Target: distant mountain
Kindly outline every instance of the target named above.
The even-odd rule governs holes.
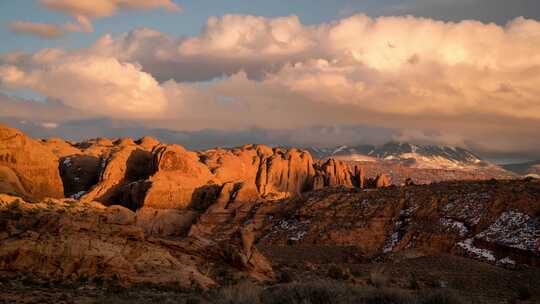
[[[352,146],[340,146],[332,148],[308,148],[314,157],[318,159],[333,158],[348,161],[381,162],[396,163],[416,168],[427,169],[437,169],[460,170],[475,169],[481,167],[495,166],[483,160],[472,152],[463,148],[447,146],[423,145],[417,145],[408,143],[394,142],[390,142],[381,146],[364,145]]]
[[[512,164],[502,165],[503,168],[509,171],[522,175],[533,174],[540,175],[540,160],[536,161],[522,163]]]

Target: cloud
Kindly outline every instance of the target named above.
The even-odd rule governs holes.
[[[387,12],[395,14],[409,14],[443,20],[479,20],[485,22],[495,22],[499,24],[504,24],[513,19],[520,16],[536,19],[540,19],[540,2],[533,0],[520,0],[519,2],[503,0],[454,0],[450,1],[446,0],[406,0]]]
[[[65,55],[62,51],[46,50],[33,55],[25,67],[13,65],[0,65],[0,81],[5,87],[13,89],[28,89],[45,96],[61,100],[65,104],[74,108],[96,114],[104,114],[114,117],[128,116],[133,117],[144,117],[157,115],[165,109],[167,102],[162,88],[152,76],[140,71],[140,67],[134,64],[120,62],[112,57]]]
[[[105,35],[89,48],[76,50],[45,49],[32,54],[16,53],[0,55],[0,83],[5,87],[31,90],[58,100],[72,108],[97,115],[127,119],[140,119],[146,125],[175,130],[219,129],[237,132],[250,129],[289,130],[309,130],[315,126],[367,125],[376,128],[396,130],[392,138],[460,145],[494,153],[540,151],[536,133],[540,126],[540,52],[540,21],[518,18],[504,26],[473,21],[447,22],[409,16],[372,18],[362,14],[318,25],[303,25],[296,16],[276,18],[236,15],[229,15],[221,18],[210,18],[200,34],[192,37],[174,37],[149,29],[140,29],[115,37]],[[296,137],[318,138],[317,132]]]
[[[8,27],[10,31],[19,34],[31,35],[46,39],[56,39],[62,37],[64,34],[64,30],[60,27],[55,25],[42,23],[37,23],[22,21],[15,21],[10,23]]]
[[[73,17],[77,20],[78,24],[70,23],[66,24],[66,29],[73,31],[78,31],[93,32],[91,20],[96,18],[112,16],[121,10],[148,10],[162,8],[172,12],[176,12],[181,11],[181,7],[169,0],[95,0],[91,1],[71,0],[40,0],[39,3],[48,9],[60,12]]]

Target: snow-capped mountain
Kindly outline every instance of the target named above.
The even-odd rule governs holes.
[[[381,146],[362,145],[356,146],[340,146],[332,148],[310,148],[308,149],[316,159],[333,158],[348,161],[354,161],[375,162],[379,161],[397,163],[416,168],[431,169],[474,169],[480,167],[484,167],[492,165],[483,160],[472,152],[462,148],[449,146],[421,145],[416,145],[408,143],[390,142]]]

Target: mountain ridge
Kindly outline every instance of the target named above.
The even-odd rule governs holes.
[[[464,148],[451,146],[437,145],[422,145],[392,141],[382,145],[359,145],[351,146],[343,145],[332,148],[325,148],[309,147],[308,149],[315,159],[322,159],[333,158],[350,161],[373,161],[396,162],[413,167],[429,169],[468,169],[476,167],[484,167],[490,165],[494,165],[484,160],[474,153]]]

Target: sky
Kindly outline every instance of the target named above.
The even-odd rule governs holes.
[[[231,0],[0,0],[0,121],[20,128],[34,136],[60,136],[76,140],[98,136],[137,136],[149,133],[196,148],[218,145],[237,145],[245,141],[277,145],[322,146],[384,143],[391,140],[428,144],[445,144],[468,148],[487,158],[503,162],[540,159],[540,97],[540,2],[536,0],[297,0],[293,1]]]

